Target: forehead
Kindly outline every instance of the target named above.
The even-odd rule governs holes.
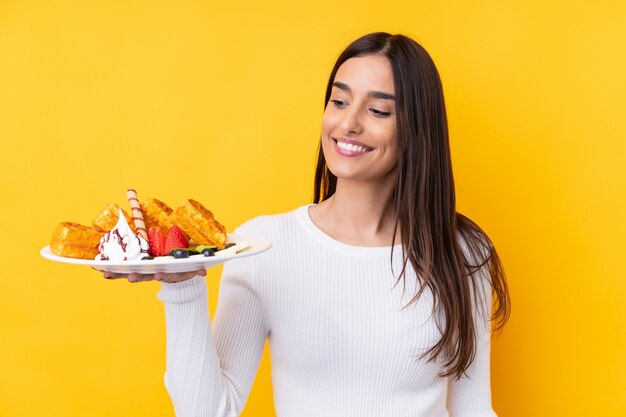
[[[334,80],[348,85],[352,91],[356,92],[360,91],[366,93],[370,91],[379,91],[394,94],[394,88],[392,68],[389,61],[386,57],[378,55],[369,55],[347,59],[339,68]]]

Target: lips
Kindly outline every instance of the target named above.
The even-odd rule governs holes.
[[[361,142],[352,139],[344,138],[331,138],[335,143],[335,149],[338,153],[342,155],[351,157],[363,155],[374,150],[370,147]]]

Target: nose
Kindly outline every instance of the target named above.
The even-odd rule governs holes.
[[[360,118],[359,110],[356,106],[352,106],[344,110],[342,121],[341,119],[341,128],[344,134],[356,134],[361,133],[362,129],[362,124]]]

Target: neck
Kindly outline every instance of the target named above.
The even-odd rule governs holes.
[[[394,183],[388,180],[383,184],[373,184],[369,182],[359,182],[343,180],[338,178],[335,194],[309,211],[312,219],[322,230],[334,238],[345,243],[363,246],[389,246],[393,237],[396,219],[396,214],[391,201]],[[400,237],[398,232],[394,244],[400,243]]]

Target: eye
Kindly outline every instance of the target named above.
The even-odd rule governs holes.
[[[341,100],[335,99],[330,99],[329,101],[334,104],[337,108],[341,108],[346,106],[347,104],[347,103]]]
[[[377,117],[387,117],[391,115],[391,113],[389,112],[380,111],[380,110],[373,108],[371,108],[370,111]]]

